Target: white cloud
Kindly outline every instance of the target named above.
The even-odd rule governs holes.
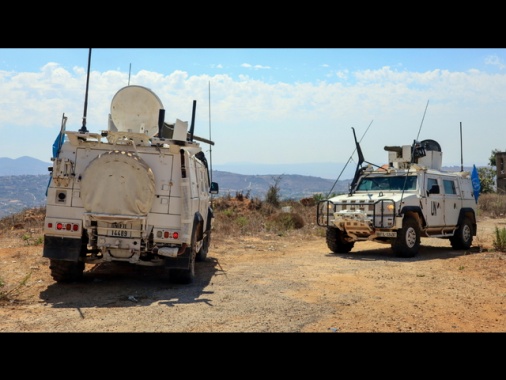
[[[501,70],[505,68],[506,66],[499,57],[495,55],[490,55],[492,56],[487,56],[485,59],[485,64],[495,66]]]
[[[258,70],[271,69],[271,67],[269,66],[265,66],[257,64],[258,65],[253,65],[245,63],[241,64],[241,67],[245,67],[243,68]]]
[[[461,164],[459,122],[463,123],[464,157],[467,163],[486,163],[493,149],[505,149],[504,134],[506,119],[506,75],[484,73],[477,70],[454,72],[439,70],[421,72],[398,71],[385,66],[377,70],[336,71],[332,81],[289,83],[269,83],[243,76],[236,80],[228,75],[191,75],[179,69],[167,75],[142,70],[130,77],[130,84],[146,86],[157,94],[166,109],[166,122],[173,122],[177,118],[191,122],[192,102],[197,99],[196,135],[208,138],[209,126],[212,121],[213,159],[214,163],[246,162],[271,163],[346,162],[354,149],[352,126],[360,138],[372,120],[371,128],[364,138],[362,148],[367,161],[382,163],[387,157],[384,145],[409,145],[416,138],[437,140],[443,148],[443,164]],[[67,71],[55,63],[48,63],[38,72],[14,72],[0,71],[0,130],[3,136],[2,156],[15,157],[26,155],[46,160],[50,157],[51,145],[60,127],[62,113],[69,117],[67,129],[74,130],[81,126],[85,99],[86,71],[80,68]],[[89,83],[87,128],[94,132],[106,129],[111,100],[116,92],[128,83],[128,73],[112,70],[103,72],[92,71]],[[422,125],[422,118],[428,100],[429,105]],[[247,68],[256,68],[248,64],[242,64]]]

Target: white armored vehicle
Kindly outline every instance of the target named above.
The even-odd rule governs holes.
[[[164,109],[159,97],[146,87],[130,85],[119,90],[112,99],[107,129],[97,133],[88,132],[83,117],[83,127],[77,131],[65,131],[67,117],[63,116],[61,130],[53,148],[51,175],[47,193],[43,256],[50,259],[49,266],[53,279],[58,282],[67,282],[82,279],[85,263],[124,262],[135,265],[167,267],[170,282],[191,283],[195,275],[195,261],[205,261],[210,244],[213,214],[210,194],[218,194],[218,184],[211,181],[207,160],[198,141],[213,145],[213,142],[193,135],[196,101],[193,102],[192,124],[178,120],[173,124],[164,123]]]
[[[356,172],[348,193],[320,201],[317,206],[317,224],[326,228],[326,241],[329,248],[333,253],[346,253],[351,251],[357,241],[372,241],[390,244],[395,254],[401,257],[414,257],[419,251],[421,239],[425,237],[448,239],[454,249],[469,249],[477,230],[476,218],[477,198],[470,173],[465,171],[455,172],[445,172],[441,170],[442,154],[440,145],[433,140],[414,141],[413,145],[397,146],[388,146],[384,148],[388,153],[388,164],[379,166],[368,163],[363,165],[364,161],[360,146],[355,137],[359,160]]]

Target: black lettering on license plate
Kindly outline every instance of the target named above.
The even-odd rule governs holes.
[[[378,231],[377,234],[377,236],[382,237],[390,237],[394,238],[397,237],[397,232],[393,231],[395,232],[382,231]]]
[[[112,230],[111,233],[112,236],[121,237],[128,237],[128,232],[124,230]]]
[[[129,237],[129,231],[125,230],[129,227],[125,224],[119,223],[112,223],[111,226],[113,228],[110,232],[111,237],[112,236],[119,237]]]

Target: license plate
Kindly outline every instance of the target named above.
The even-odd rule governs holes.
[[[393,238],[397,237],[397,232],[393,231],[379,231],[375,234],[379,237],[389,237]]]
[[[126,224],[117,223],[113,223],[111,226],[112,228],[109,233],[110,236],[119,237],[130,237],[130,231],[125,229],[130,229],[130,226]]]

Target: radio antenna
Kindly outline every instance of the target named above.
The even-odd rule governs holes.
[[[130,62],[129,69],[129,74],[128,81],[128,85],[130,85],[130,80],[131,68],[131,64]]]
[[[418,133],[416,140],[418,141],[420,132],[421,132],[422,125],[424,120],[427,109],[429,104],[429,100],[428,100],[426,105],[424,113],[422,119]]]
[[[208,88],[208,92],[209,100],[208,98],[209,106],[209,140],[213,141],[212,140],[211,131],[211,95],[210,82],[209,80]],[[209,149],[210,165],[210,177],[212,183],[212,146],[211,144]]]
[[[327,195],[327,197],[328,199],[332,191],[336,185],[347,166],[352,159],[353,155],[357,150],[357,148],[360,148],[359,144],[356,144],[356,146],[349,158],[347,162],[343,168],[340,173],[329,192]],[[369,129],[373,121],[372,119],[371,121],[367,128],[360,139],[359,142],[360,143]],[[360,150],[359,155],[360,156],[363,158],[362,153]]]
[[[89,49],[88,64],[87,72],[86,87],[85,97],[84,110],[83,115],[82,126],[79,130],[80,133],[87,133],[88,131],[86,127],[87,104],[88,96],[89,80],[90,72],[91,52],[92,48]]]
[[[460,122],[460,141],[461,157],[461,172],[465,171],[464,170],[463,161],[463,155],[462,138],[462,122]]]
[[[411,148],[411,157],[409,165],[415,163],[415,159],[421,157],[425,156],[425,147],[420,144],[419,141],[419,137],[423,123],[425,117],[429,102],[429,100],[428,99],[424,112],[419,129],[416,139],[413,142],[413,144]],[[406,177],[408,176],[408,172],[406,172]]]

